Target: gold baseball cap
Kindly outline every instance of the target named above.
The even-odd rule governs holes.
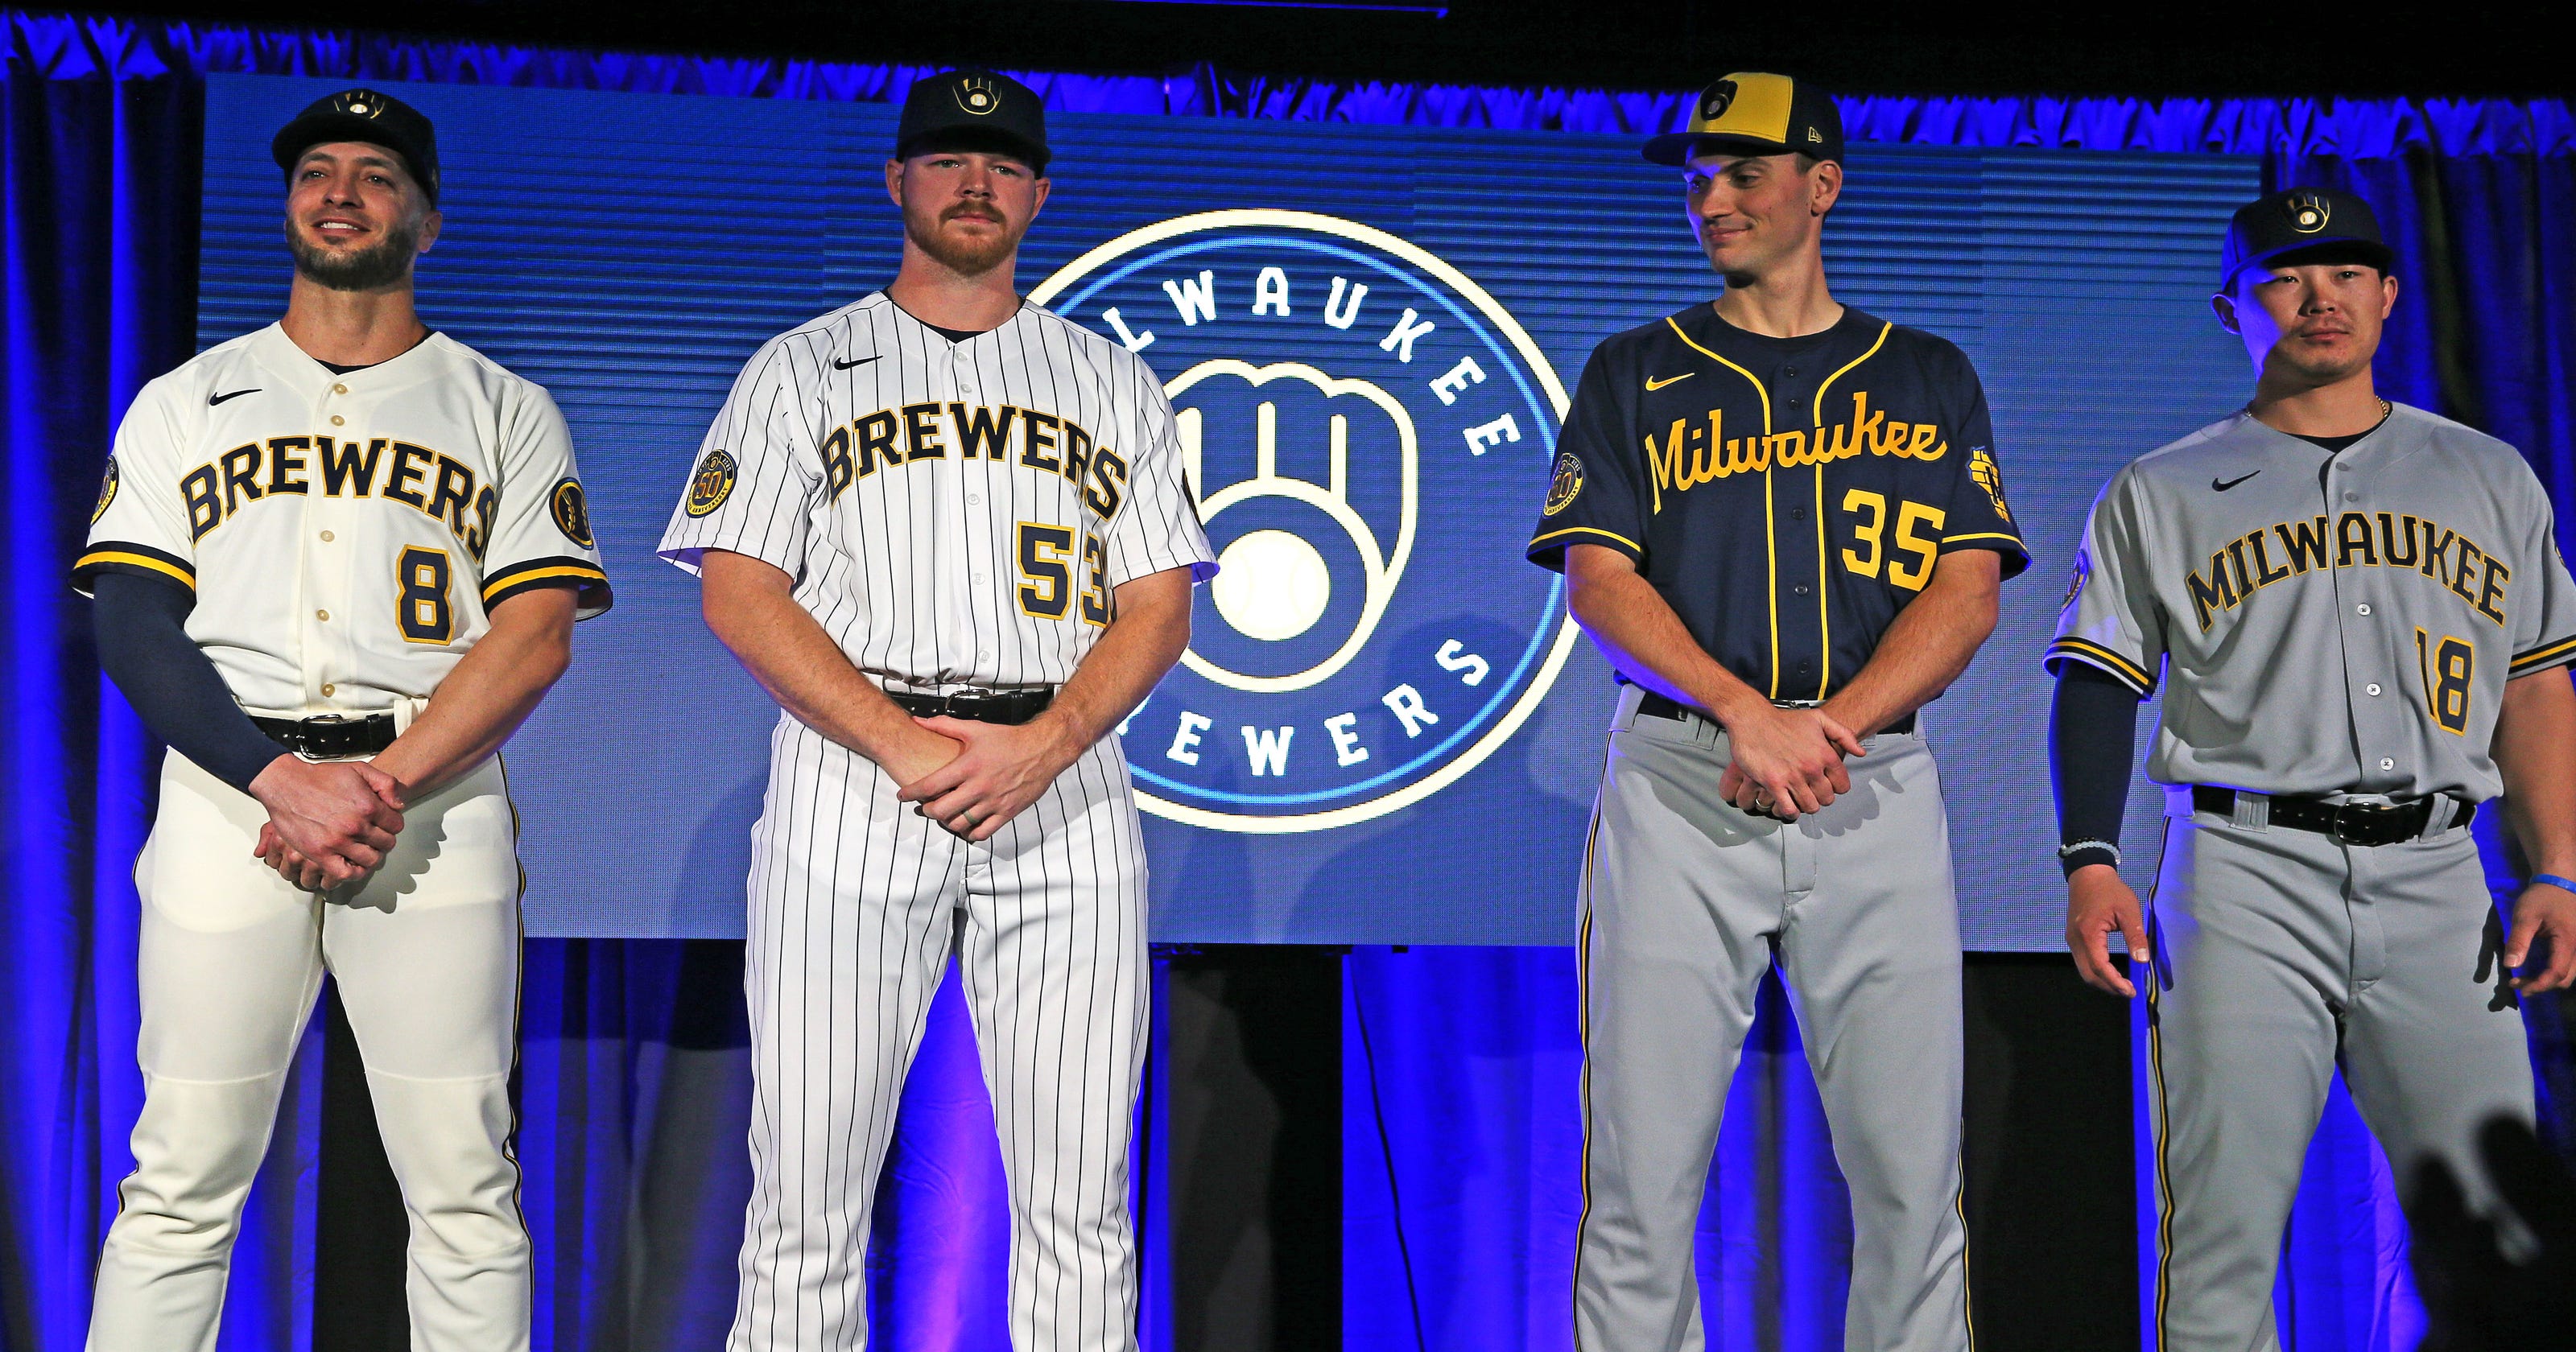
[[[1643,146],[1643,158],[1660,165],[1679,166],[1704,149],[1756,154],[1804,153],[1816,159],[1840,161],[1844,153],[1844,134],[1838,108],[1832,96],[1792,77],[1773,73],[1739,72],[1728,75],[1706,87],[1698,97],[1686,129],[1655,136]]]

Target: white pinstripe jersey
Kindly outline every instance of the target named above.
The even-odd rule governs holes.
[[[180,582],[196,593],[187,628],[245,708],[276,715],[385,710],[398,698],[426,698],[489,627],[488,607],[529,587],[577,583],[581,619],[606,611],[612,599],[592,534],[567,427],[546,391],[440,333],[387,362],[336,375],[273,325],[215,346],[144,386],[120,426],[75,584],[86,594],[96,573],[117,570]]]
[[[1182,476],[1176,422],[1160,383],[1136,356],[1038,306],[1025,304],[1000,327],[956,344],[877,293],[769,341],[748,362],[715,420],[659,551],[693,572],[704,549],[739,553],[768,562],[796,578],[795,596],[864,674],[904,689],[1014,688],[1065,682],[1112,616],[1115,587],[1134,578],[1186,565],[1201,579],[1214,571],[1213,557]]]

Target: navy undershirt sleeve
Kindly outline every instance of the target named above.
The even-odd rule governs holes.
[[[2061,836],[2061,863],[2065,874],[2092,863],[2118,864],[2117,850],[2135,756],[2137,711],[2142,699],[2131,687],[2083,661],[2062,662],[2051,711],[2050,756]]]
[[[234,698],[215,667],[184,629],[195,598],[184,587],[129,573],[101,572],[94,578],[94,627],[100,663],[151,731],[175,751],[242,791],[285,749],[262,733]]]

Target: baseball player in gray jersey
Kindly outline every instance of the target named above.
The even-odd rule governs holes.
[[[754,1185],[730,1349],[847,1349],[867,1343],[864,1243],[904,1080],[949,953],[956,950],[996,1113],[1013,1214],[1008,1327],[1021,1352],[1103,1352],[1134,1347],[1137,1270],[1127,1206],[1129,1137],[1146,1022],[1145,859],[1116,727],[1187,647],[1193,580],[1213,572],[1213,558],[1180,474],[1178,427],[1158,380],[1126,350],[1020,300],[1012,286],[1017,244],[1048,195],[1044,119],[1035,93],[997,74],[954,70],[915,84],[902,113],[886,184],[906,224],[903,263],[890,287],[770,341],[747,364],[711,431],[661,552],[702,575],[707,622],[783,707],[749,886],[749,999],[755,1058]]]
[[[2271,1298],[2278,1251],[2306,1150],[2336,1066],[2403,1179],[2431,1157],[2474,1179],[2473,1131],[2495,1114],[2529,1120],[2535,1098],[2516,993],[2561,988],[2576,969],[2576,691],[2563,667],[2576,659],[2576,598],[2541,484],[2511,446],[2374,393],[2370,361],[2399,286],[2367,203],[2342,192],[2296,189],[2267,196],[2237,212],[2225,245],[2217,317],[2243,340],[2259,377],[2247,409],[2129,464],[2096,499],[2049,664],[2060,676],[2052,743],[2069,886],[2069,943],[2088,982],[2127,997],[2135,990],[2106,951],[2114,929],[2147,964],[2158,1206],[2157,1335],[2168,1352],[2267,1352],[2278,1347]],[[2166,791],[2164,846],[2150,912],[2116,874],[2116,843],[2139,701],[2163,684],[2163,708],[2147,769]],[[2501,790],[2537,874],[2502,926],[2466,825]]]

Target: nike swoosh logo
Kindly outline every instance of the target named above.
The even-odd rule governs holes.
[[[251,393],[259,392],[259,386],[248,389],[227,393],[210,394],[208,401],[209,406],[218,406],[232,399],[238,398]]]
[[[1645,380],[1645,387],[1647,391],[1652,392],[1691,377],[1697,372],[1686,372],[1684,374],[1659,380],[1650,377]]]
[[[844,361],[836,357],[833,364],[835,370],[846,370],[879,360],[882,354]]]
[[[2213,477],[2212,486],[2214,491],[2225,492],[2259,474],[2262,471],[2258,470],[2231,480],[2221,481]]]

